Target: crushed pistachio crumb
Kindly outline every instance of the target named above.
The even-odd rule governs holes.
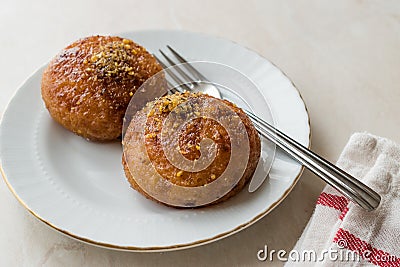
[[[96,71],[96,75],[98,79],[104,79],[110,77],[122,80],[128,79],[135,74],[131,66],[132,56],[137,53],[132,51],[134,51],[131,46],[131,41],[124,39],[121,41],[117,41],[111,42],[103,46],[100,46],[100,51],[94,54],[89,58],[84,60],[84,63],[90,65],[86,69],[87,72]]]
[[[183,175],[183,171],[182,170],[176,173],[177,178],[178,177],[182,176]]]
[[[149,113],[148,112],[147,117],[149,117],[153,116],[155,112],[154,109],[151,109]]]
[[[146,134],[146,138],[153,138],[157,136],[157,134],[155,133],[148,133],[150,134]]]

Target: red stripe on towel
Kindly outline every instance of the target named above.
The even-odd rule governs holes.
[[[349,209],[347,206],[343,209],[343,210],[341,214],[340,215],[339,219],[342,220],[343,220]]]
[[[332,194],[327,194],[329,193],[322,192],[317,201],[317,204],[334,208],[342,212],[346,210],[349,201],[344,196],[340,196]],[[343,217],[345,216],[340,216]]]
[[[399,258],[384,251],[375,248],[370,244],[366,242],[355,236],[349,232],[341,228],[340,227],[335,236],[333,241],[341,245],[341,247],[354,251],[358,254],[363,258],[373,264],[379,266],[389,266],[400,267],[400,258]]]

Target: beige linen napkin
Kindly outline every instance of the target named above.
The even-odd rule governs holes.
[[[355,133],[351,137],[339,159],[337,165],[361,180],[379,193],[382,198],[380,206],[374,211],[368,212],[350,202],[346,198],[329,186],[324,189],[318,199],[314,213],[294,249],[290,253],[286,266],[308,266],[312,265],[325,266],[400,266],[400,146],[392,141],[366,133]]]

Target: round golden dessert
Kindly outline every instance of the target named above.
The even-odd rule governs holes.
[[[188,160],[195,161],[199,159],[204,151],[199,147],[202,139],[209,138],[214,142],[216,149],[215,158],[207,168],[199,171],[184,171],[172,164],[163,149],[161,134],[166,124],[167,117],[176,107],[185,102],[190,103],[189,107],[195,106],[197,102],[213,100],[226,106],[236,115],[236,119],[244,124],[243,131],[249,147],[248,154],[239,158],[248,161],[243,163],[244,168],[239,181],[228,189],[229,191],[215,200],[205,205],[196,205],[195,201],[184,206],[187,207],[206,206],[224,201],[238,193],[251,178],[259,161],[261,145],[258,134],[252,123],[243,110],[230,102],[212,97],[206,94],[185,92],[164,96],[149,103],[140,111],[134,115],[123,140],[124,150],[122,161],[127,179],[133,188],[148,198],[169,206],[177,206],[162,202],[147,193],[138,183],[131,171],[130,166],[136,166],[135,172],[145,162],[141,154],[139,140],[141,135],[144,141],[144,147],[152,166],[161,177],[176,185],[183,187],[198,187],[208,185],[223,174],[230,161],[233,142],[228,134],[227,130],[217,121],[204,116],[198,116],[184,124],[178,134],[177,145],[174,149],[178,150],[181,155]],[[139,133],[135,125],[139,121],[145,121],[144,132]],[[210,108],[217,109],[219,119],[227,115],[214,104]],[[148,173],[150,166],[143,166],[143,173]],[[137,165],[128,165],[128,159]],[[167,187],[158,190],[171,190]],[[155,181],[143,181],[151,184]],[[174,197],[172,192],[170,197]]]
[[[67,129],[85,138],[95,141],[108,141],[116,139],[121,136],[122,127],[124,114],[131,98],[135,92],[147,79],[163,69],[151,54],[147,52],[144,48],[130,40],[118,37],[104,36],[92,36],[79,40],[68,46],[51,61],[43,73],[41,87],[42,97],[51,116]]]

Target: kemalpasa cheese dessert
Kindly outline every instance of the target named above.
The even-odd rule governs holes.
[[[51,116],[67,129],[85,138],[95,141],[107,141],[114,140],[121,136],[123,120],[124,115],[131,98],[138,88],[149,78],[163,69],[155,59],[146,49],[130,40],[112,36],[91,36],[77,41],[63,49],[48,65],[43,74],[41,87],[42,97]]]
[[[140,173],[138,169],[143,168],[142,174],[147,174],[150,168],[155,168],[158,175],[173,184],[183,187],[198,187],[210,184],[223,174],[231,158],[232,146],[236,145],[235,140],[231,140],[226,129],[215,120],[200,116],[187,122],[179,133],[178,144],[175,149],[188,160],[194,161],[200,158],[201,154],[200,143],[202,139],[209,138],[215,143],[216,151],[215,158],[207,168],[199,171],[185,171],[172,164],[163,149],[161,134],[164,123],[169,115],[176,107],[185,102],[190,102],[184,112],[191,112],[190,108],[200,103],[208,102],[213,104],[205,105],[217,118],[222,118],[229,116],[227,112],[220,108],[215,103],[220,103],[232,110],[236,117],[244,126],[244,133],[238,133],[244,135],[249,145],[249,153],[239,160],[245,161],[244,170],[236,184],[232,187],[230,191],[208,204],[214,204],[224,201],[238,193],[250,179],[254,172],[260,157],[260,141],[258,133],[252,123],[243,110],[228,101],[215,98],[206,94],[185,92],[165,96],[155,100],[133,116],[123,140],[124,150],[122,161],[127,179],[133,188],[148,198],[158,202],[162,202],[157,198],[147,193],[142,187],[143,185],[154,190],[157,196],[157,190],[164,191],[159,193],[170,198],[177,197],[169,185],[164,186],[159,181],[155,186],[152,179],[142,181],[142,186],[138,184],[135,173]],[[143,133],[136,129],[137,121],[145,121]],[[198,206],[195,198],[192,203],[188,203],[185,207],[193,207]],[[146,160],[142,156],[149,157],[150,166],[142,166]],[[161,203],[174,207],[172,199]],[[144,138],[144,146],[140,144],[140,138]],[[128,167],[135,166],[135,172]],[[231,128],[231,132],[236,130]]]

